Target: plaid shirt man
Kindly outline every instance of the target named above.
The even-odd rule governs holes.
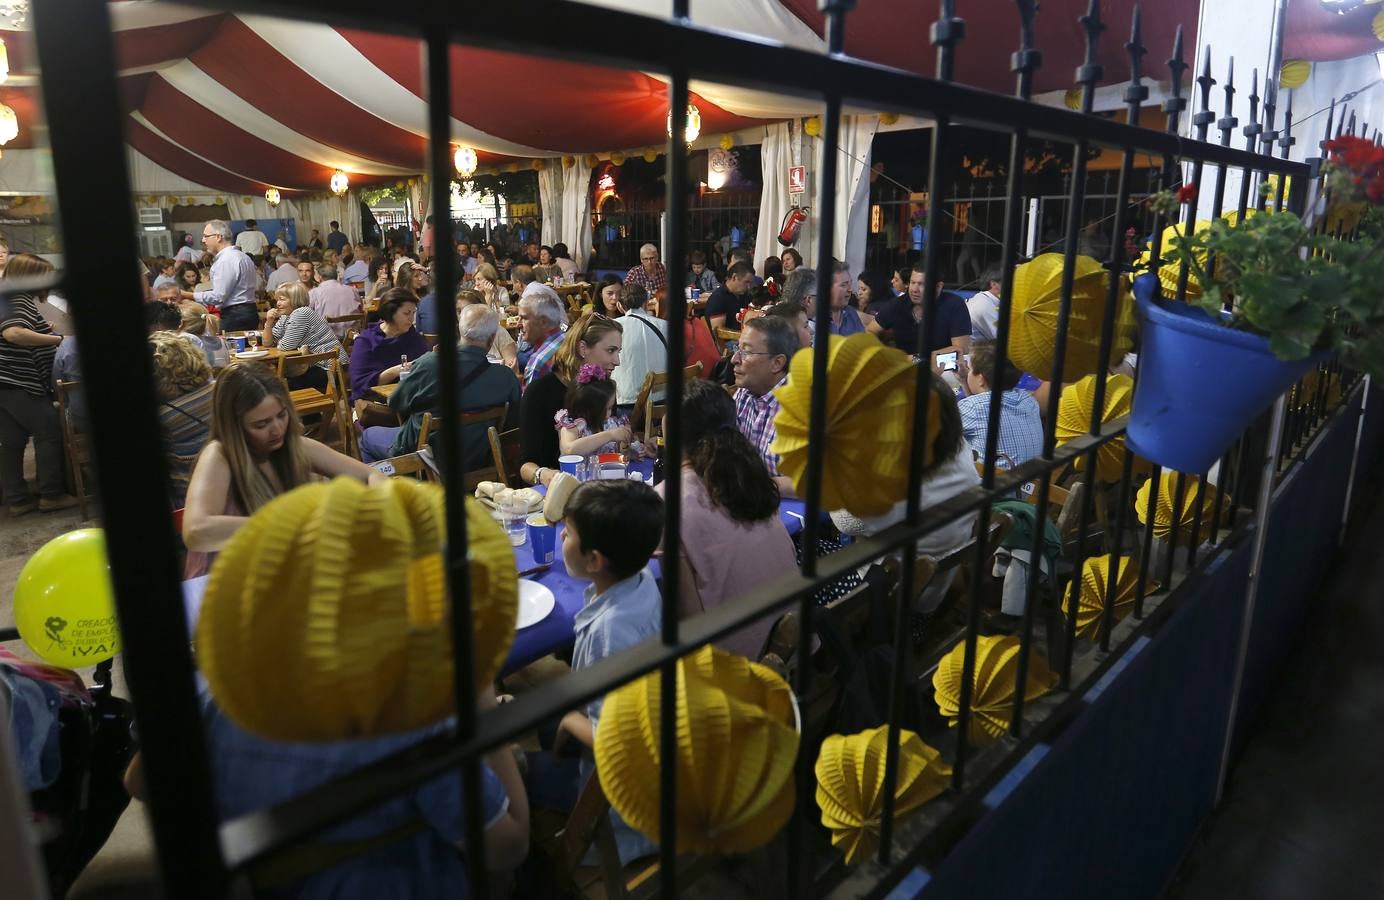
[[[630,269],[624,279],[625,284],[636,283],[645,288],[651,298],[661,291],[666,290],[668,284],[666,267],[659,261],[656,265],[655,272],[651,275],[644,269],[643,265],[637,265]]]
[[[997,452],[1006,456],[1016,466],[1042,455],[1044,432],[1038,402],[1026,391],[1015,388],[1004,392],[1001,396],[1000,432],[997,442]],[[958,403],[965,439],[972,449],[983,456],[987,438],[990,401],[990,391],[962,398]]]
[[[745,388],[739,388],[735,393],[737,420],[741,431],[757,449],[771,476],[779,475],[778,464],[781,457],[768,449],[776,436],[773,420],[780,408],[780,404],[773,392],[786,383],[786,376],[773,389],[758,397]]]
[[[534,381],[542,377],[552,370],[556,353],[562,341],[564,334],[560,329],[552,333],[530,356],[525,367],[523,385],[525,389]]]

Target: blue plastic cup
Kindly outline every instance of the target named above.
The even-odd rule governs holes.
[[[586,457],[579,455],[564,455],[559,457],[559,470],[579,479],[582,477],[582,471],[586,461]]]
[[[533,550],[535,564],[549,564],[553,562],[555,557],[555,542],[556,526],[548,522],[541,513],[530,516],[527,521],[530,542]]]

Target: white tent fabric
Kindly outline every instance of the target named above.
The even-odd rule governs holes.
[[[548,231],[544,230],[544,240],[550,244],[559,242],[566,243],[578,271],[585,271],[593,240],[591,226],[591,195],[590,184],[592,169],[584,156],[578,156],[573,166],[562,169],[562,196],[559,222],[555,240],[549,240]],[[547,218],[545,205],[545,222]]]
[[[550,245],[560,240],[558,236],[562,232],[564,191],[564,172],[561,158],[553,158],[545,161],[545,167],[538,172],[539,202],[542,215],[540,225],[543,241]],[[577,248],[573,247],[574,255]]]
[[[832,252],[834,258],[846,261],[853,276],[860,273],[865,265],[866,238],[869,226],[869,176],[871,164],[871,145],[879,124],[878,116],[847,116],[842,119],[840,139],[838,145],[838,188],[835,198],[834,210],[837,226],[834,237]]]
[[[761,194],[755,249],[755,270],[762,272],[764,261],[768,256],[779,255],[783,248],[776,239],[782,222],[792,204],[788,192],[788,171],[791,166],[802,163],[801,144],[802,129],[795,123],[777,123],[766,127],[761,148],[763,187]],[[815,257],[813,220],[809,212],[809,220],[803,224],[799,239],[794,245],[809,263]],[[803,193],[801,203],[811,206],[810,193]],[[813,191],[813,180],[809,171],[808,192]]]

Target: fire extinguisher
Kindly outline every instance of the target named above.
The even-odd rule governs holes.
[[[808,219],[807,212],[809,208],[800,207],[794,204],[788,211],[785,216],[777,239],[780,244],[786,247],[792,245],[798,240],[803,223]]]

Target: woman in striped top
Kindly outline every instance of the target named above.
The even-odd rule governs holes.
[[[155,386],[159,401],[158,412],[170,477],[170,501],[174,509],[183,507],[189,478],[197,457],[209,438],[213,389],[212,371],[205,354],[192,342],[176,332],[162,331],[151,334],[148,339],[153,356]]]
[[[269,310],[265,323],[262,338],[265,345],[273,344],[281,350],[294,350],[307,347],[307,352],[320,353],[336,350],[339,364],[345,366],[349,360],[338,337],[322,315],[308,306],[309,290],[300,282],[296,281],[279,288],[275,295],[277,305]],[[311,387],[326,392],[330,366],[320,361],[299,373],[288,374],[287,380],[291,389]]]
[[[63,337],[55,333],[39,311],[39,303],[46,298],[46,292],[16,294],[0,302],[0,486],[12,517],[41,509],[46,511],[70,508],[78,501],[66,493],[60,422],[53,401],[51,376],[54,354]],[[9,257],[4,273],[6,279],[32,278],[52,274],[53,266],[41,257],[21,252]],[[23,474],[24,452],[30,439],[34,444],[40,495],[35,499]]]

